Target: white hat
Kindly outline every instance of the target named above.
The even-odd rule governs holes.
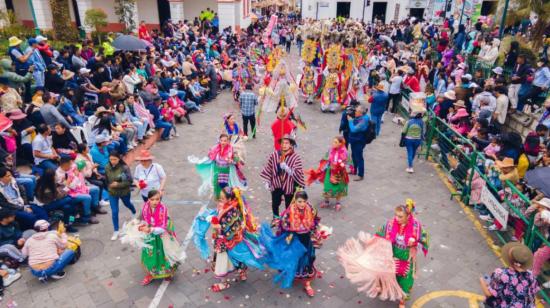
[[[539,204],[544,207],[550,210],[550,198],[543,198],[540,200],[534,202],[538,204]]]
[[[466,74],[464,75],[463,76],[463,77],[469,80],[470,81],[471,81],[473,77],[472,76],[471,74]]]
[[[503,68],[501,67],[496,67],[492,70],[495,74],[500,75],[504,74],[503,73]]]
[[[84,67],[79,69],[79,73],[82,74],[90,73],[91,71],[91,70]]]
[[[178,92],[176,89],[170,89],[169,94],[169,96],[176,96]]]
[[[47,38],[47,37],[40,35],[39,35],[35,37],[36,41],[40,43],[40,42],[49,40]]]
[[[95,139],[95,143],[97,144],[110,141],[111,139],[112,138],[108,135],[100,134],[102,135],[98,135]]]

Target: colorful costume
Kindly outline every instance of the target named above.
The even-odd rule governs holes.
[[[310,281],[315,278],[317,271],[314,264],[315,260],[315,252],[316,248],[314,242],[318,242],[317,231],[320,219],[317,215],[316,209],[308,203],[306,207],[302,210],[293,202],[282,214],[279,224],[276,227],[276,233],[273,234],[268,224],[262,224],[260,238],[268,253],[265,259],[267,265],[280,271],[274,278],[274,283],[280,283],[282,288],[288,288],[292,287],[294,279],[302,279]]]
[[[359,285],[359,291],[365,292],[370,297],[378,296],[382,299],[401,300],[408,297],[414,282],[414,277],[416,270],[416,256],[417,248],[420,244],[425,255],[428,253],[429,238],[427,233],[413,214],[414,204],[412,200],[408,199],[404,210],[408,213],[408,220],[405,226],[400,225],[396,217],[392,219],[379,229],[376,235],[388,241],[381,241],[363,233],[359,233],[359,240],[351,239],[347,241],[344,247],[339,249],[338,255],[348,277],[353,282]],[[397,291],[394,281],[387,276],[387,268],[393,268],[396,280],[402,292]],[[388,242],[391,243],[393,260],[389,255]],[[394,268],[389,262],[395,262]]]
[[[206,195],[213,190],[214,196],[217,200],[219,198],[220,190],[224,187],[228,186],[233,187],[237,187],[241,189],[247,189],[246,179],[240,169],[242,162],[236,154],[233,147],[230,143],[223,147],[219,142],[218,144],[211,148],[207,157],[200,159],[194,156],[187,157],[190,162],[196,165],[196,169],[202,179],[202,183],[199,189],[199,195]]]
[[[239,189],[233,188],[236,196],[235,200],[229,200],[225,203],[219,202],[216,210],[212,209],[208,209],[197,216],[194,221],[193,240],[203,259],[207,259],[210,255],[210,251],[206,239],[206,235],[211,223],[221,227],[218,229],[213,229],[212,236],[214,247],[214,254],[212,262],[212,269],[216,277],[221,278],[236,270],[246,270],[248,266],[263,269],[262,259],[265,254],[265,249],[258,240],[257,227],[255,219],[251,212],[247,203],[241,198]]]
[[[178,265],[185,256],[177,239],[172,220],[168,216],[168,211],[166,206],[159,202],[156,207],[152,207],[148,201],[143,206],[141,217],[145,224],[151,228],[151,233],[146,237],[144,243],[149,246],[142,248],[141,262],[146,272],[154,279],[168,278],[174,275]]]
[[[308,177],[306,183],[309,185],[315,181],[322,181],[323,185],[323,193],[325,199],[332,198],[339,198],[347,196],[348,190],[349,177],[346,169],[348,156],[348,152],[344,144],[337,149],[332,148],[325,156],[325,158],[321,161],[317,170],[308,170]]]

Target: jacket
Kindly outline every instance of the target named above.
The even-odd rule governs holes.
[[[109,194],[115,197],[121,197],[129,195],[133,177],[132,176],[129,167],[122,163],[117,164],[119,165],[113,166],[109,162],[105,167],[105,174],[107,182]],[[115,187],[109,187],[113,182],[117,182],[119,184]]]
[[[384,112],[386,108],[389,99],[389,95],[387,93],[378,90],[373,93],[372,97],[372,101],[371,105],[370,112],[373,115],[382,115]]]
[[[105,168],[109,162],[109,152],[107,147],[106,146],[102,148],[101,150],[97,144],[94,144],[90,150],[90,154],[94,163],[98,164],[98,168],[97,169],[100,174],[104,174],[105,172]]]
[[[13,199],[9,199],[5,194],[4,187],[0,184],[0,208],[7,208],[13,210],[23,210],[26,203],[26,200],[24,196],[26,196],[24,187],[17,184],[16,180],[13,177],[10,184],[17,193],[18,197]]]
[[[5,225],[0,225],[0,246],[8,244],[12,245],[16,245],[18,240],[22,237],[22,233],[17,222],[13,222],[4,226]]]
[[[363,115],[363,116],[348,120],[349,125],[350,129],[349,138],[350,143],[356,142],[365,143],[366,141],[366,132],[368,128],[369,122],[370,119],[368,115]]]
[[[13,62],[9,59],[5,58],[0,60],[0,67],[2,70],[0,77],[7,78],[9,82],[8,85],[14,88],[18,88],[22,86],[27,82],[31,80],[32,76],[33,76],[31,72],[27,72],[24,76],[22,76],[10,70]]]

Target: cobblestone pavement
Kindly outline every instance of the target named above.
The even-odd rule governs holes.
[[[215,280],[191,244],[187,249],[188,258],[180,268],[177,276],[167,287],[158,303],[158,307],[279,307],[395,307],[396,304],[367,298],[345,279],[343,269],[336,260],[336,249],[348,238],[356,235],[361,230],[372,232],[392,215],[394,206],[408,198],[416,199],[419,218],[431,234],[431,247],[427,257],[419,256],[418,275],[409,304],[425,294],[441,290],[462,290],[480,294],[478,276],[491,271],[499,262],[456,202],[450,200],[450,194],[430,163],[418,159],[415,166],[416,174],[406,174],[406,151],[397,145],[401,129],[387,118],[379,138],[365,148],[366,176],[363,182],[350,182],[350,196],[343,200],[344,209],[337,213],[330,209],[319,210],[323,224],[334,227],[334,234],[317,254],[317,266],[324,276],[312,283],[318,294],[310,300],[298,285],[289,290],[280,290],[272,284],[272,271],[251,271],[248,282],[238,284],[220,294],[211,293],[208,288]],[[83,255],[78,263],[68,268],[66,278],[42,284],[32,277],[27,269],[23,268],[23,278],[9,287],[1,304],[3,306],[15,300],[19,307],[148,307],[162,282],[156,281],[145,287],[138,285],[144,274],[140,264],[140,251],[110,240],[112,229],[109,215],[101,215],[101,224],[80,229],[80,236],[83,242]],[[177,129],[181,136],[169,142],[158,142],[152,149],[157,161],[163,165],[168,175],[167,191],[165,199],[181,241],[185,237],[195,216],[205,201],[196,196],[199,180],[194,168],[187,161],[187,155],[204,155],[215,142],[221,130],[222,115],[230,110],[237,111],[237,107],[226,90],[206,107],[207,112],[192,115],[194,125],[180,124]],[[337,136],[340,114],[322,114],[317,106],[300,104],[299,109],[309,128],[298,133],[298,150],[305,162],[305,168],[313,168],[328,148],[332,137]],[[246,194],[253,210],[260,220],[270,220],[270,196],[259,179],[259,171],[272,147],[272,139],[269,128],[273,114],[263,116],[257,139],[246,142],[248,159],[245,171],[251,187]],[[467,299],[442,297],[426,303],[425,307],[467,307]],[[321,202],[321,185],[317,184],[307,189],[314,204]],[[120,209],[121,221],[131,218],[130,212],[124,208]],[[297,58],[290,58],[289,63],[297,66]],[[136,206],[141,207],[142,203],[135,194]]]

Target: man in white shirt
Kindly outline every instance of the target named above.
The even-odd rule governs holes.
[[[37,128],[38,135],[34,139],[32,143],[33,154],[34,158],[35,165],[37,165],[41,168],[45,170],[50,169],[56,170],[58,166],[56,162],[59,157],[56,152],[52,147],[51,134],[51,130],[46,124],[42,124]]]
[[[391,76],[390,81],[389,94],[389,98],[388,107],[391,103],[392,106],[390,110],[391,113],[395,114],[400,103],[401,99],[401,89],[403,81],[403,71],[398,69],[397,73]]]
[[[152,190],[156,190],[161,192],[161,194],[163,193],[167,177],[165,172],[161,165],[153,162],[154,156],[152,156],[148,150],[142,150],[139,156],[134,159],[139,162],[135,169],[134,176],[134,180],[136,185],[140,190],[141,195],[144,201],[147,201],[148,197],[148,193]]]

